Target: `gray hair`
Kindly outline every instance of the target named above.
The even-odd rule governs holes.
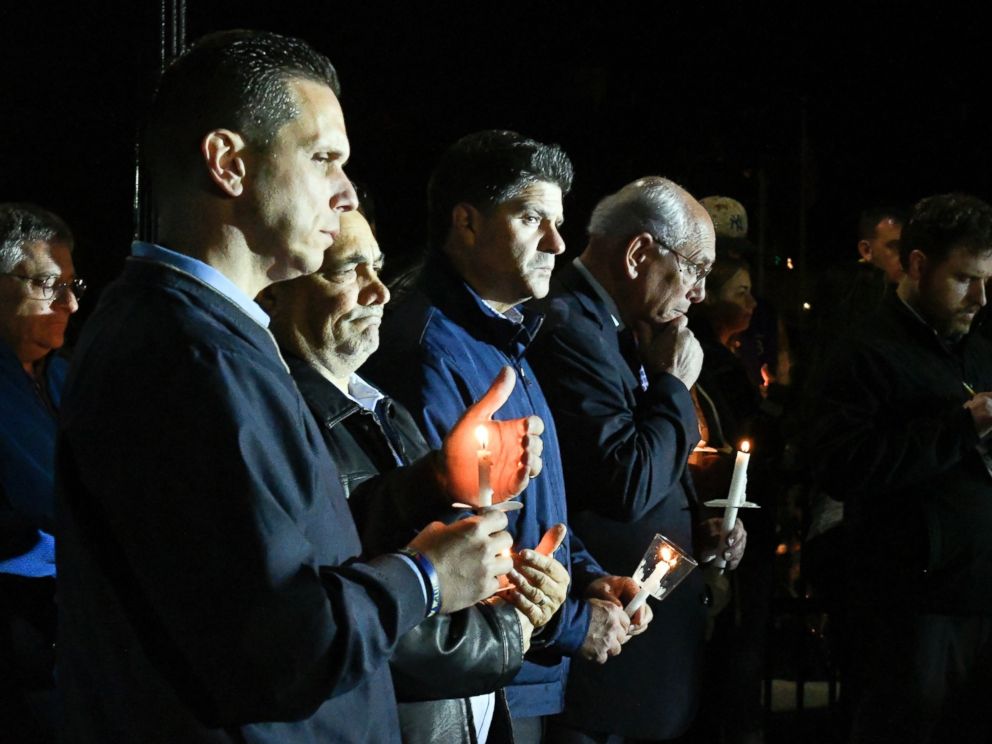
[[[590,218],[588,229],[590,235],[625,238],[643,232],[649,233],[667,247],[677,249],[681,245],[697,238],[700,231],[699,221],[694,216],[690,207],[692,199],[687,192],[674,182],[658,176],[649,176],[634,181],[613,194],[606,196],[595,207]]]
[[[25,246],[37,242],[65,244],[72,251],[74,241],[71,231],[62,219],[53,213],[37,205],[26,203],[0,203],[0,273],[6,273],[13,270],[19,262],[25,258]]]

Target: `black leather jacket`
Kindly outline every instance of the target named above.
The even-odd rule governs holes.
[[[401,548],[438,513],[438,506],[422,486],[434,478],[432,455],[410,414],[398,404],[386,398],[379,409],[384,420],[355,403],[305,362],[286,353],[286,359],[297,385],[320,425],[326,443],[337,466],[368,556]],[[400,642],[390,662],[395,687],[404,742],[476,742],[469,697],[498,690],[511,681],[524,661],[520,624],[513,607],[499,600],[483,603],[450,615],[438,615],[413,628]],[[497,692],[497,707],[488,738],[490,744],[511,740],[508,712],[502,692]]]

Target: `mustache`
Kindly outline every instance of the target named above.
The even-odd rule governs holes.
[[[369,308],[353,311],[344,316],[344,321],[353,321],[362,320],[370,318],[376,318],[381,320],[383,316],[383,309],[380,307],[376,308]]]

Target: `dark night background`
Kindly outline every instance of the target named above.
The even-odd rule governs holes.
[[[369,185],[377,198],[381,244],[394,265],[416,254],[424,240],[425,185],[431,166],[448,143],[475,129],[501,127],[562,144],[576,165],[577,181],[566,203],[565,238],[574,253],[582,247],[584,221],[597,198],[639,176],[656,173],[676,179],[697,196],[717,193],[737,197],[749,209],[751,239],[764,244],[766,289],[792,317],[816,269],[830,261],[854,261],[856,214],[876,203],[911,203],[925,194],[956,189],[992,196],[986,108],[986,33],[974,17],[956,16],[951,6],[792,4],[774,12],[764,4],[578,3],[465,4],[446,12],[370,3],[360,7],[329,2],[284,3],[263,9],[250,3],[186,0],[186,39],[226,27],[258,27],[301,36],[332,58],[342,78],[344,107],[353,149],[350,175]],[[159,71],[162,12],[177,3],[5,3],[0,11],[0,200],[32,200],[64,216],[77,233],[76,268],[97,291],[119,271],[133,232],[134,135]],[[775,268],[775,258],[793,257],[798,271]],[[89,296],[78,319],[93,305]]]

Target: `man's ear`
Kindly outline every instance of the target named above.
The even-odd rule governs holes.
[[[240,196],[244,189],[244,180],[246,172],[244,157],[245,141],[238,133],[224,129],[217,129],[208,133],[201,142],[201,154],[206,164],[209,177],[226,195],[233,197]]]
[[[451,233],[458,238],[459,244],[470,247],[474,246],[477,238],[481,215],[478,209],[465,201],[454,206],[452,210]]]
[[[858,251],[862,259],[867,262],[871,262],[872,256],[871,243],[867,240],[860,240],[858,244]]]
[[[636,279],[643,269],[645,263],[652,258],[651,252],[656,251],[653,238],[647,233],[640,233],[629,240],[624,248],[623,255],[624,262],[623,266],[624,278],[629,279]]]
[[[911,279],[918,282],[926,269],[928,262],[928,258],[922,251],[913,249],[908,256],[908,266],[906,272]]]

